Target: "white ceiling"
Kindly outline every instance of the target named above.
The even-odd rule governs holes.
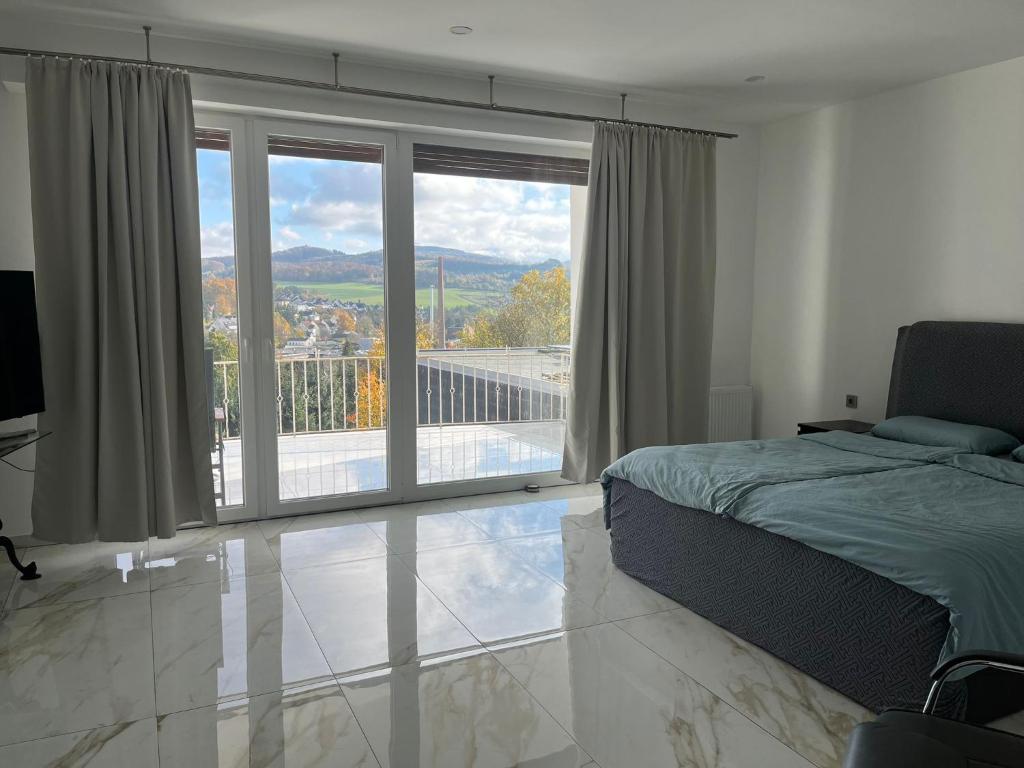
[[[665,100],[702,105],[701,111],[723,120],[759,122],[1024,54],[1024,0],[505,0],[225,0],[0,0],[0,8],[47,18],[119,26],[152,23],[158,31],[315,50],[341,50],[344,56],[506,77],[616,92],[623,90]],[[474,34],[456,38],[447,29],[456,24],[474,27]],[[766,75],[763,83],[745,84],[748,75]]]

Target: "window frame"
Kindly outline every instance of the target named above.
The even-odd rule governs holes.
[[[587,161],[590,147],[580,142],[513,136],[481,136],[478,132],[427,130],[412,126],[381,128],[344,120],[295,118],[223,108],[196,109],[196,126],[231,130],[239,330],[240,382],[243,414],[243,432],[254,445],[243,447],[246,505],[219,509],[221,523],[519,490],[529,485],[553,486],[567,484],[556,471],[423,484],[417,484],[415,382],[416,373],[414,240],[413,146],[423,144],[484,151],[555,156]],[[279,501],[273,383],[269,372],[274,361],[269,193],[266,140],[272,135],[364,143],[369,139],[384,146],[384,224],[389,395],[388,402],[388,489],[288,501]]]

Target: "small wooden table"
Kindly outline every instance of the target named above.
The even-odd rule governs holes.
[[[21,471],[31,471],[6,462],[6,457],[48,436],[52,432],[43,432],[33,431],[29,433],[5,439],[0,439],[0,460]],[[8,558],[12,564],[21,574],[21,580],[33,580],[41,577],[35,562],[31,562],[27,565],[23,565],[17,557],[13,542],[6,536],[0,535],[0,545],[6,552]],[[0,529],[2,529],[2,521],[0,521]]]
[[[871,423],[854,420],[833,420],[829,421],[809,422],[798,423],[798,435],[818,433],[832,431],[846,431],[859,434],[868,433],[875,425]]]

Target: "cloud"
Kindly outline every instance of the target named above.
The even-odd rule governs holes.
[[[550,259],[569,260],[570,219],[568,186],[420,173],[415,175],[415,243],[456,248],[521,262],[534,262]],[[381,248],[383,239],[382,167],[378,164],[271,156],[270,187],[274,248],[288,247],[300,242],[329,247],[329,241],[339,244],[348,253]]]
[[[516,261],[533,262],[551,259],[568,260],[570,251],[570,222],[568,189],[560,185],[425,174],[416,174],[415,179],[415,238],[417,244],[451,247]]]
[[[235,254],[233,230],[233,224],[229,221],[224,221],[212,226],[201,228],[201,252],[202,258],[228,258],[233,259]]]
[[[383,192],[382,179],[382,168],[379,164],[309,158],[278,157],[271,156],[269,183],[271,198],[293,201],[302,200],[344,200],[356,203],[381,204]]]
[[[346,243],[360,244],[360,251],[381,248],[383,240],[383,222],[381,166],[376,164],[314,159],[272,157],[271,172],[271,204],[274,229],[275,249],[287,238],[294,239],[293,234],[298,234],[307,244],[322,245],[338,236]]]
[[[344,200],[323,199],[314,201],[310,200],[292,203],[283,214],[282,221],[287,221],[286,226],[314,226],[325,230],[346,231],[355,228],[375,228],[380,231],[382,219],[382,208],[378,206]]]
[[[362,250],[370,250],[381,247],[383,242],[383,212],[381,206],[342,200],[304,200],[283,208],[274,215],[275,234],[284,235],[285,231],[300,232],[307,243],[320,244],[338,237],[345,241],[365,241],[366,247]]]

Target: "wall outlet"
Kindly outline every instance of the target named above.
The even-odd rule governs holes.
[[[848,394],[845,397],[845,403],[847,408],[854,409],[858,408],[858,395]]]

